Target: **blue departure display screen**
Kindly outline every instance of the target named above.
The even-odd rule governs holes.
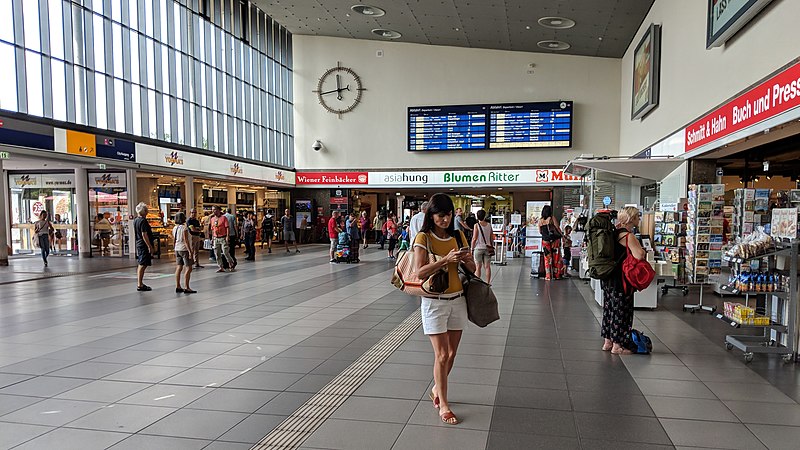
[[[533,103],[490,105],[489,110],[490,120],[489,149],[511,148],[570,147],[572,139],[572,102],[551,102],[549,103]]]
[[[460,150],[487,149],[487,105],[473,105],[471,106],[445,106],[408,108],[409,130],[408,134],[409,138],[408,149],[412,151],[443,150]]]
[[[413,107],[408,108],[408,151],[471,150],[531,148],[548,148],[570,147],[572,143],[572,102],[555,102],[523,103],[508,104]]]

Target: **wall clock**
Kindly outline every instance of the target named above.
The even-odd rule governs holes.
[[[350,112],[360,103],[363,91],[367,90],[363,86],[360,77],[352,69],[342,66],[340,62],[337,62],[337,66],[326,70],[318,80],[317,89],[312,92],[317,94],[319,102],[326,111],[341,116],[341,115]]]

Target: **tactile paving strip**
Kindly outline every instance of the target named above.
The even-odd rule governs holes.
[[[421,324],[421,311],[417,310],[368,350],[318,392],[254,446],[251,450],[284,449],[296,449],[329,418],[363,383]]]

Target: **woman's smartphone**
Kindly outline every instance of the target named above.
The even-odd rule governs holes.
[[[458,252],[467,253],[471,250],[470,249],[469,247],[461,247]]]

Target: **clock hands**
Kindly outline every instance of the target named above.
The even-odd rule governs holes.
[[[336,83],[337,91],[336,89],[337,94],[337,98],[340,102],[342,99],[341,90],[340,75],[338,74],[336,74]]]
[[[349,84],[343,88],[339,88],[332,90],[320,93],[321,96],[333,93],[338,93],[337,98],[338,100],[342,100],[341,92],[345,90],[350,91],[351,91],[350,86]]]

